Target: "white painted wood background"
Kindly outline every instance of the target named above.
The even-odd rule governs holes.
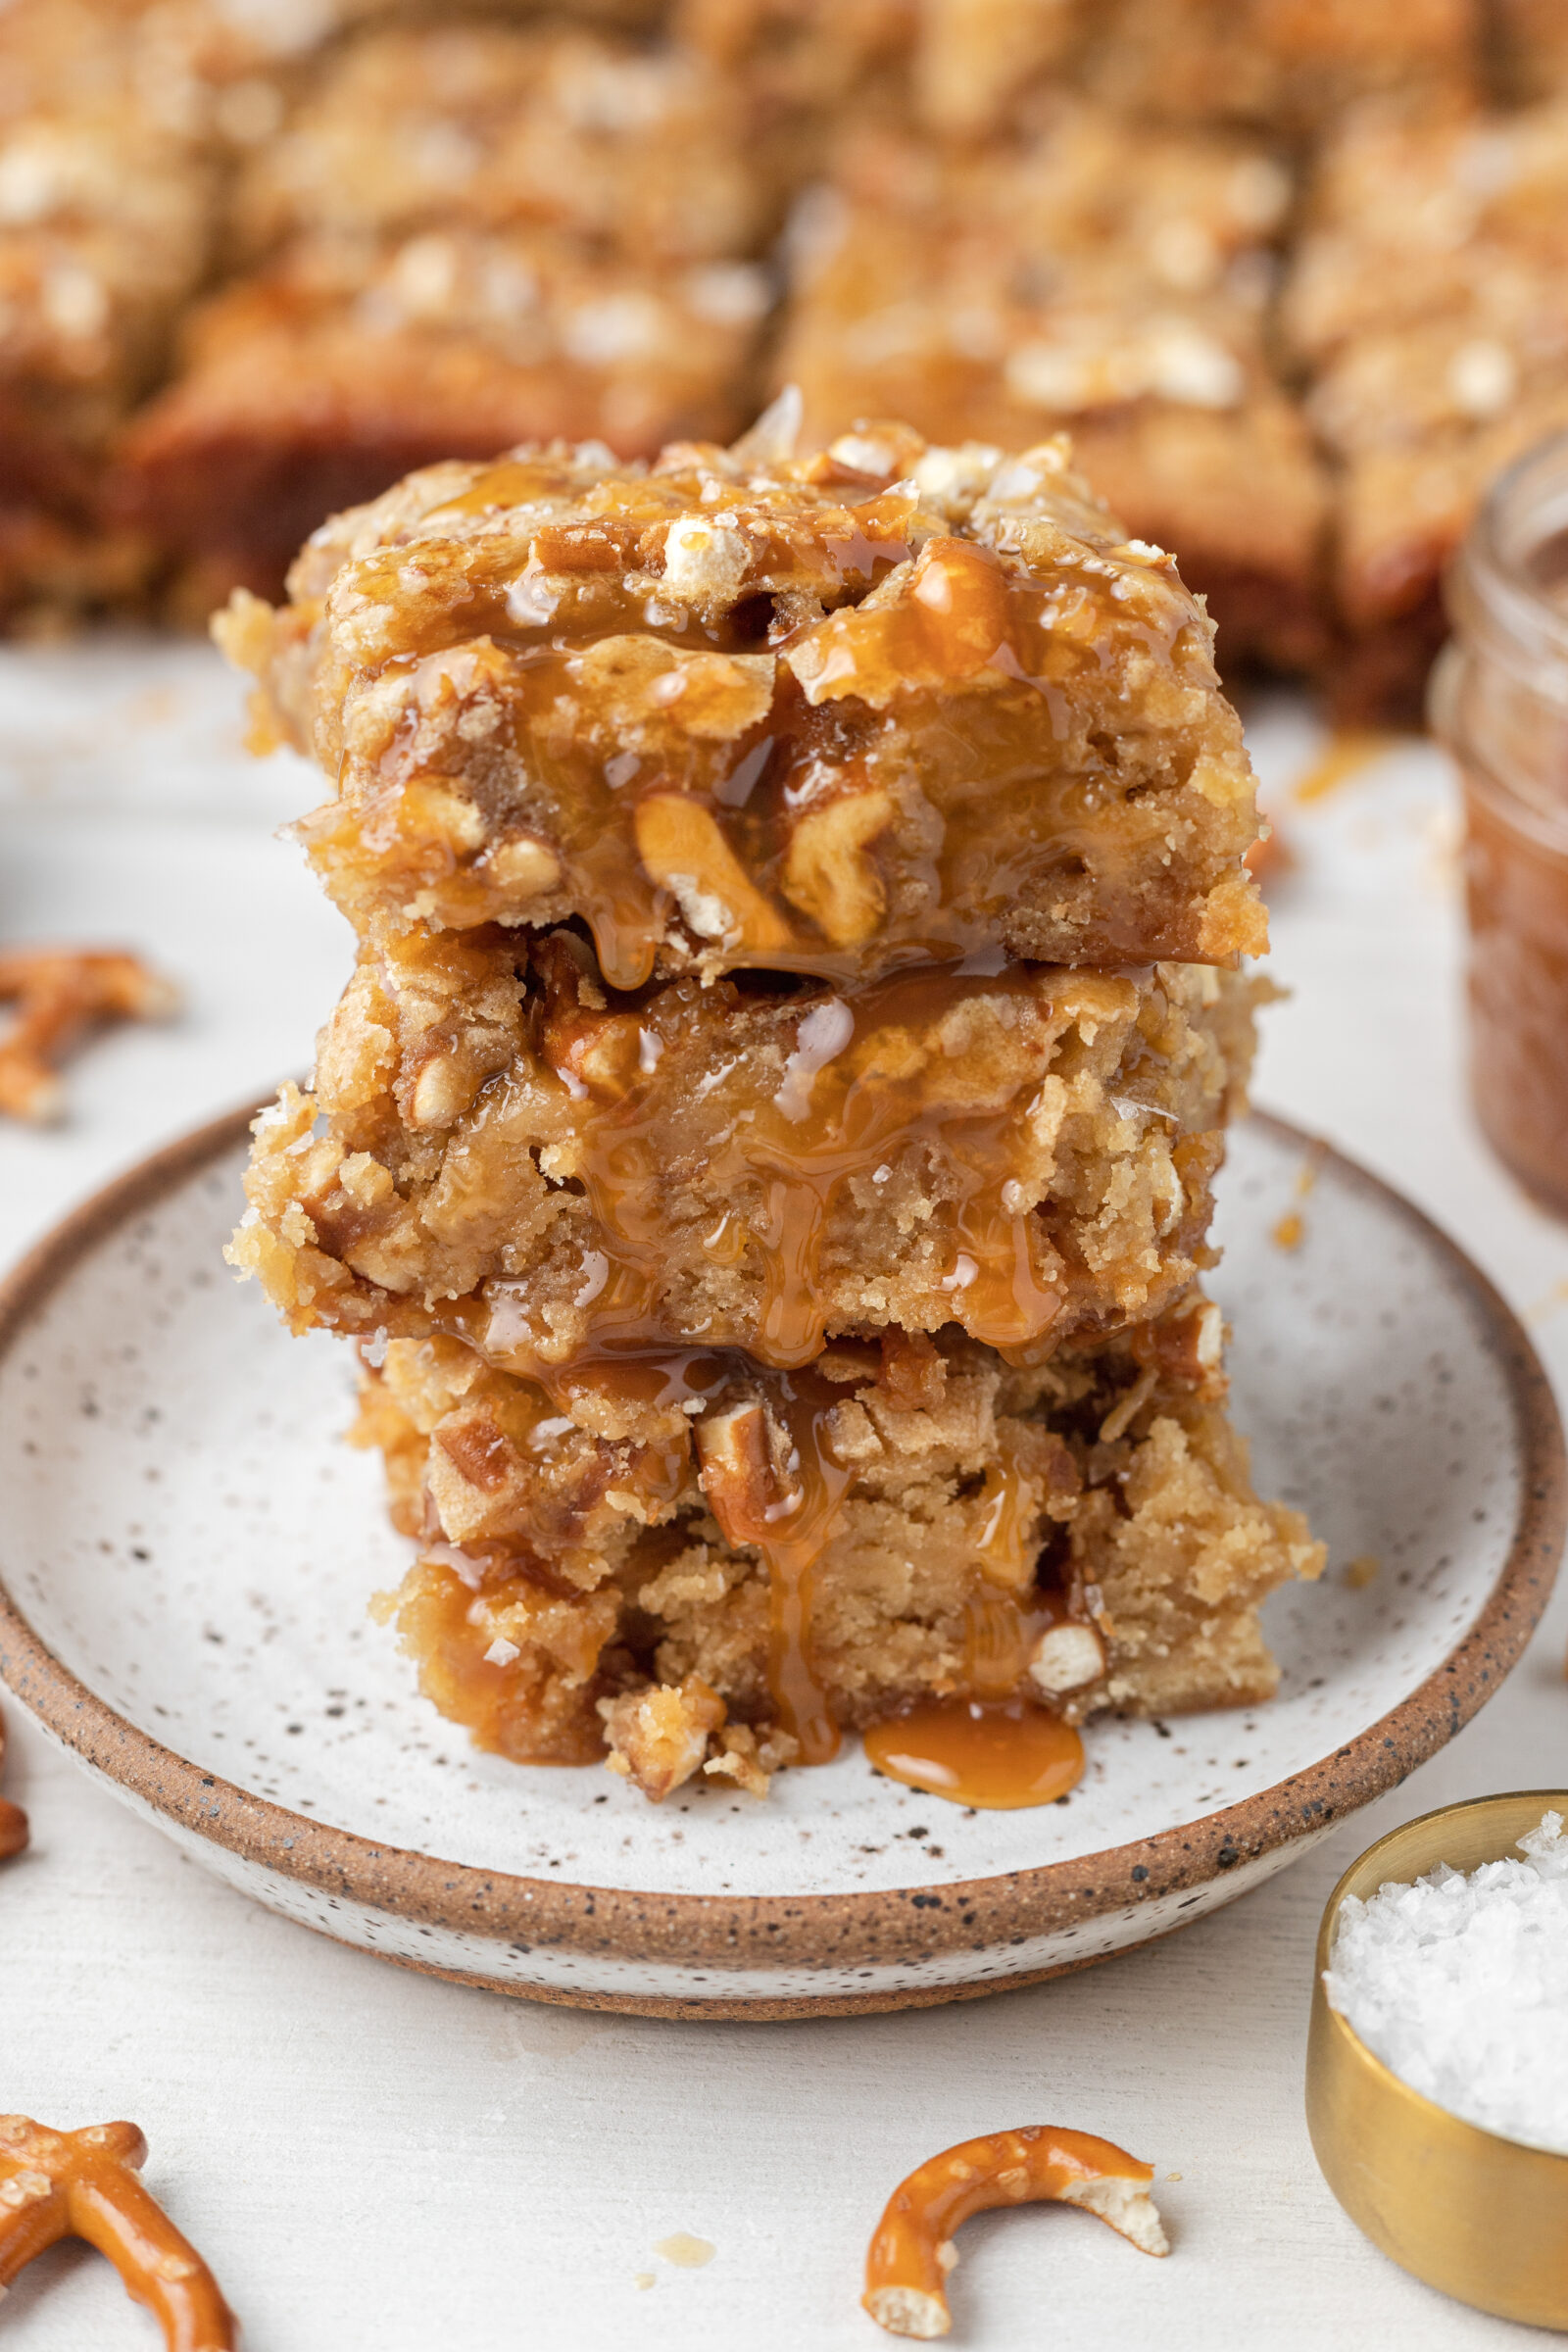
[[[1531,2339],[1431,2294],[1385,2262],[1339,2212],[1316,2172],[1301,2118],[1301,2082],[1312,1940],[1336,1875],[1384,1828],[1454,1796],[1568,1781],[1567,1606],[1559,1604],[1498,1700],[1433,1764],[1265,1889],[1171,1941],[1079,1977],[989,2001],[888,2018],[776,2027],[662,2025],[533,2007],[410,1976],[289,1928],[211,1882],[47,1750],[13,1701],[7,1791],[31,1811],[33,1849],[0,1874],[0,2104],[66,2127],[129,2115],[151,2137],[148,2180],[213,2263],[258,2352],[689,2352],[695,2347],[868,2352],[882,2339],[857,2306],[865,2241],[888,2191],[916,2160],[994,2126],[1055,2121],[1110,2135],[1155,2163],[1175,2253],[1156,2265],[1082,2216],[1045,2211],[982,2219],[964,2231],[953,2340],[988,2352],[1055,2342],[1106,2352],[1284,2352],[1357,2340],[1442,2352]],[[179,1025],[107,1040],[74,1073],[72,1124],[48,1137],[0,1129],[0,1250],[9,1256],[93,1185],[157,1143],[299,1067],[348,966],[347,933],[270,828],[314,797],[292,761],[247,764],[236,752],[239,691],[199,646],[0,651],[0,937],[122,938],[155,956],[188,991]],[[1485,1153],[1466,1117],[1460,1073],[1453,792],[1438,754],[1404,746],[1309,805],[1292,797],[1318,745],[1313,721],[1284,702],[1252,712],[1253,749],[1298,862],[1275,889],[1275,973],[1297,993],[1270,1016],[1258,1099],[1324,1133],[1407,1191],[1469,1248],[1522,1312],[1568,1389],[1568,1233],[1530,1209]],[[34,2264],[0,2309],[4,2352],[107,2352],[158,2340],[99,2257],[62,2247]],[[705,2269],[671,2268],[652,2248],[681,2230],[717,2248]]]

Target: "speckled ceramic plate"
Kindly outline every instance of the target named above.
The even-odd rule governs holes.
[[[1325,1583],[1277,1594],[1266,1618],[1285,1680],[1265,1708],[1091,1730],[1087,1777],[1067,1802],[1039,1811],[968,1813],[875,1776],[853,1740],[832,1766],[782,1775],[765,1805],[706,1785],[654,1809],[600,1768],[523,1769],[476,1752],[420,1698],[391,1638],[368,1620],[368,1594],[398,1580],[409,1554],[383,1515],[378,1462],[338,1443],[351,1412],[350,1360],[337,1342],[289,1340],[254,1288],[236,1288],[220,1257],[238,1205],[246,1120],[238,1115],[164,1152],[77,1212],[19,1269],[0,1298],[0,1673],[47,1730],[117,1793],[222,1878],[295,1920],[402,1962],[539,1997],[635,2009],[763,2016],[936,2002],[1031,1980],[1143,1943],[1254,1886],[1438,1748],[1498,1688],[1544,1606],[1562,1542],[1562,1432],[1526,1335],[1481,1274],[1407,1202],[1293,1129],[1259,1117],[1237,1132],[1225,1184],[1218,1296],[1234,1322],[1234,1400],[1261,1487],[1307,1507],[1334,1559]],[[1380,1570],[1356,1589],[1342,1570],[1365,1554]],[[1285,1216],[1302,1227],[1294,1250],[1275,1237]]]

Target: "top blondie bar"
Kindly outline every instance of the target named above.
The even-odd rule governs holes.
[[[902,425],[860,426],[811,457],[794,457],[795,405],[788,394],[736,445],[673,444],[649,466],[619,464],[598,445],[522,450],[498,463],[434,466],[318,530],[298,559],[280,611],[240,592],[215,625],[220,644],[261,680],[260,731],[313,751],[338,792],[299,829],[326,888],[363,934],[585,921],[611,985],[637,988],[656,973],[760,967],[848,979],[978,951],[1060,964],[1230,961],[1266,946],[1265,914],[1243,858],[1257,833],[1253,781],[1237,717],[1218,688],[1207,616],[1161,549],[1127,538],[1074,470],[1061,436],[1015,457],[982,444],[935,448]]]

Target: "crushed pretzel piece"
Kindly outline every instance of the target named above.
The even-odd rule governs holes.
[[[15,2114],[0,2117],[0,2291],[9,2286],[29,2261],[66,2236],[76,2235],[99,2249],[115,2264],[131,2298],[153,2310],[163,2328],[169,2352],[232,2352],[238,2340],[236,2324],[210,2270],[135,2177],[148,2154],[146,2138],[134,2123],[117,2122],[60,2133]]]
[[[8,1033],[0,1041],[0,1112],[40,1124],[61,1116],[65,1093],[55,1066],[85,1032],[113,1019],[163,1019],[174,1010],[178,998],[172,986],[128,953],[39,948],[0,951],[0,1003],[15,1004],[16,1013]]]
[[[0,1797],[0,1861],[8,1860],[21,1851],[28,1844],[29,1831],[27,1816],[22,1807]],[[3,1766],[5,1750],[5,1730],[3,1718],[0,1718],[0,1766]]]
[[[1047,1698],[1057,1699],[1099,1682],[1107,1668],[1103,1642],[1091,1624],[1067,1620],[1050,1627],[1039,1637],[1030,1658],[1031,1679]]]
[[[1212,1397],[1224,1394],[1224,1319],[1218,1304],[1198,1297],[1182,1300],[1140,1326],[1131,1347],[1136,1359],[1145,1366]]]
[[[952,2234],[970,2215],[993,2207],[1038,2201],[1061,2201],[1092,2211],[1146,2253],[1163,2257],[1170,2249],[1159,2216],[1147,2190],[1153,2169],[1098,2136],[1051,2127],[1028,2127],[967,2140],[926,2161],[902,2182],[889,2201],[868,2251],[863,2307],[890,2333],[926,2340],[948,2334],[952,2325],[944,2283],[957,2260]]]

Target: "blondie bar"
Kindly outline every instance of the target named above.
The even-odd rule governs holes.
[[[1348,118],[1321,153],[1281,315],[1285,337],[1308,378],[1307,411],[1337,466],[1335,575],[1340,611],[1351,647],[1337,688],[1352,716],[1418,718],[1425,671],[1445,633],[1440,575],[1490,481],[1514,457],[1568,421],[1568,103],[1559,101],[1515,114],[1428,114],[1405,105],[1366,106]]]
[[[241,253],[264,254],[302,232],[397,238],[425,226],[496,228],[526,223],[566,231],[615,251],[660,263],[713,260],[747,253],[765,223],[764,199],[747,163],[742,114],[697,57],[567,24],[522,26],[472,22],[372,28],[327,57],[287,126],[255,153],[235,197],[233,235]]]
[[[443,457],[486,456],[520,441],[598,435],[623,457],[650,456],[671,438],[732,434],[751,408],[753,356],[771,294],[765,271],[742,259],[761,227],[765,201],[745,159],[743,126],[701,60],[572,25],[374,24],[328,55],[277,135],[258,142],[237,177],[225,257],[252,265],[186,320],[174,380],[140,416],[121,447],[120,512],[177,560],[181,607],[205,612],[237,583],[277,596],[290,556],[322,515],[371,497],[412,468]]]
[[[241,596],[216,625],[221,644],[263,681],[263,726],[312,749],[338,791],[300,830],[318,873],[361,932],[586,921],[608,983],[632,990],[656,973],[753,967],[844,979],[1000,946],[1009,956],[1051,962],[1225,961],[1264,946],[1264,911],[1242,858],[1257,833],[1253,782],[1236,715],[1218,690],[1206,616],[1158,547],[1125,538],[1052,440],[1014,460],[992,447],[933,448],[902,426],[850,434],[809,460],[786,455],[794,436],[776,414],[755,441],[669,447],[650,468],[619,466],[595,447],[522,452],[500,465],[436,466],[317,533],[291,574],[292,602],[279,612]]]
[[[624,457],[651,456],[671,438],[731,435],[749,414],[754,358],[772,292],[764,270],[745,262],[635,263],[603,255],[555,230],[453,225],[394,237],[301,236],[270,267],[221,290],[186,321],[175,381],[138,416],[122,446],[122,504],[182,565],[180,604],[201,619],[236,586],[281,597],[289,560],[321,516],[374,496],[410,469],[449,456],[484,457],[517,442],[591,432]]]
[[[938,966],[831,993],[819,983],[685,978],[612,1000],[580,936],[416,933],[370,947],[322,1039],[314,1092],[291,1090],[260,1120],[234,1262],[255,1273],[297,1330],[318,1323],[350,1333],[459,1334],[507,1370],[567,1365],[596,1348],[685,1344],[741,1348],[776,1368],[809,1363],[830,1336],[955,1326],[994,1345],[1026,1348],[1150,1316],[1206,1266],[1210,1183],[1251,1061],[1253,982],[1206,967],[1164,965],[1135,977],[1017,965],[986,973]]]
[[[1308,433],[1272,370],[1265,331],[1277,241],[1292,197],[1289,172],[1262,144],[1230,135],[1141,131],[1081,101],[1059,101],[1030,140],[979,156],[945,156],[908,140],[857,136],[833,184],[804,199],[790,239],[791,284],[776,375],[803,386],[809,437],[822,437],[843,415],[906,416],[935,438],[1017,444],[1058,427],[1071,428],[1078,465],[1132,531],[1180,553],[1184,577],[1208,599],[1223,666],[1256,656],[1299,667],[1319,650],[1318,570],[1326,493]]]
[[[761,1792],[777,1765],[830,1755],[839,1736],[924,1698],[1023,1696],[1078,1722],[1103,1708],[1150,1714],[1266,1699],[1278,1677],[1255,1616],[1258,1601],[1286,1579],[1319,1574],[1324,1556],[1298,1513],[1254,1498],[1244,1446],[1224,1416],[1218,1309],[1193,1298],[1119,1338],[1065,1349],[1028,1371],[953,1333],[830,1348],[808,1372],[763,1375],[746,1359],[695,1353],[545,1390],[496,1372],[451,1341],[393,1341],[367,1382],[358,1441],[383,1449],[400,1524],[425,1546],[398,1593],[384,1598],[433,1702],[485,1745],[522,1761],[586,1761],[602,1753],[657,1799],[700,1770]]]
[[[1067,75],[1092,29],[1093,12],[1082,0],[676,0],[670,26],[677,40],[710,62],[744,103],[763,171],[779,187],[798,188],[821,166],[849,122],[862,135],[868,123],[909,123],[949,140],[975,138],[1010,122],[1038,90]]]
[[[1484,0],[1400,0],[1389,7],[1372,0],[1114,0],[1099,11],[1087,78],[1102,97],[1131,113],[1183,122],[1242,122],[1303,132],[1331,127],[1344,108],[1369,93],[1395,91],[1438,101],[1474,94],[1483,67]]]
[[[72,610],[125,598],[137,590],[150,565],[152,544],[110,520],[102,495],[105,464],[116,433],[162,365],[179,307],[189,297],[206,263],[211,193],[207,164],[183,139],[127,113],[111,110],[33,114],[0,127],[0,611],[34,605]]]

